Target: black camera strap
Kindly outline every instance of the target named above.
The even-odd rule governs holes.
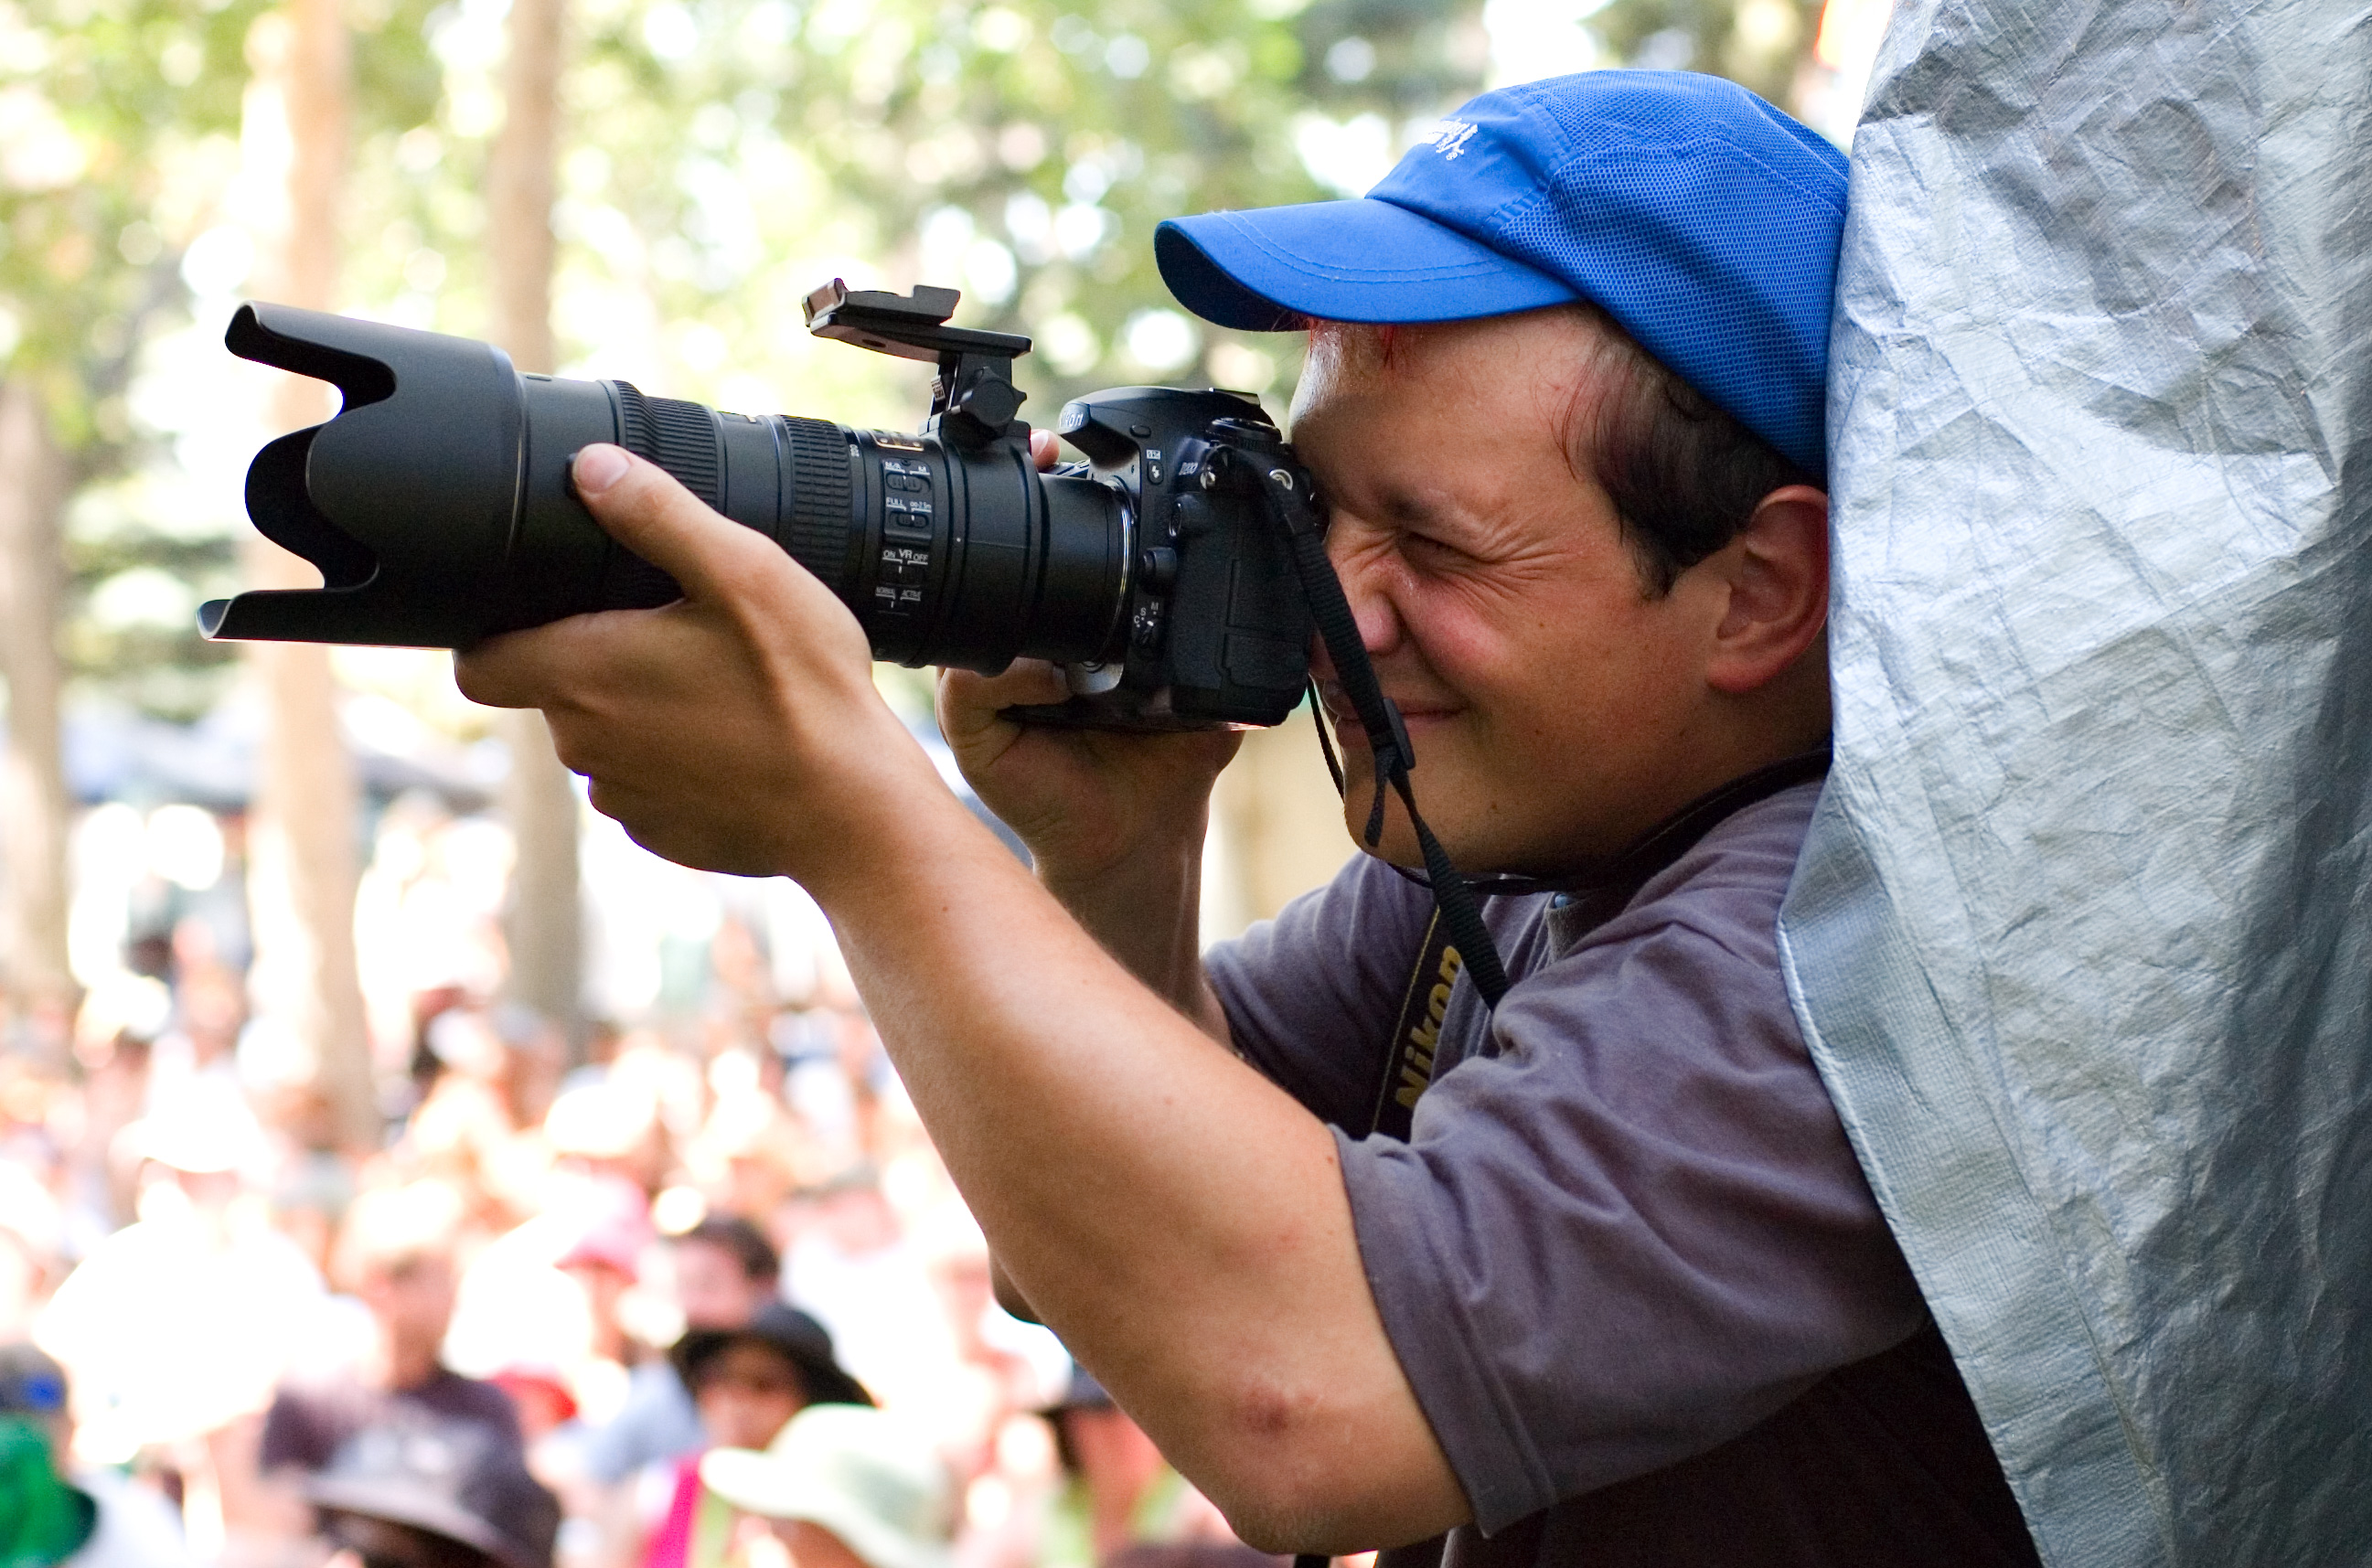
[[[1405,1142],[1412,1136],[1413,1106],[1431,1084],[1443,1019],[1464,960],[1436,907],[1430,917],[1393,1024],[1370,1124],[1369,1133]]]
[[[1494,1008],[1508,986],[1502,960],[1482,922],[1475,895],[1417,810],[1409,773],[1416,762],[1403,720],[1395,704],[1382,692],[1350,607],[1324,548],[1325,519],[1306,470],[1264,454],[1223,446],[1214,452],[1205,476],[1208,483],[1241,482],[1248,476],[1285,533],[1299,584],[1343,689],[1359,717],[1373,759],[1376,793],[1363,839],[1371,849],[1381,840],[1387,787],[1400,796],[1415,833],[1436,906],[1436,924],[1444,931],[1487,1006]]]

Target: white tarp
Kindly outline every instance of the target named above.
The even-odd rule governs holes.
[[[2316,1565],[2372,1563],[2372,6],[2347,5],[1911,3],[1894,23],[1857,138],[1834,340],[1830,421],[1838,508],[1837,765],[1783,921],[1789,978],[1818,1059],[2052,1564]]]

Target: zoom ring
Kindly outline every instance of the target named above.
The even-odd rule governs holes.
[[[653,459],[712,508],[722,509],[721,467],[715,414],[703,404],[680,400],[655,398],[646,400],[657,436]]]
[[[842,427],[829,422],[791,416],[780,416],[791,456],[792,508],[784,545],[791,555],[836,594],[842,591],[848,579],[849,557],[855,533],[852,527],[849,447]]]

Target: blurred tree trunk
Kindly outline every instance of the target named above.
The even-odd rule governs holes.
[[[259,1009],[288,1024],[316,1054],[316,1083],[343,1144],[375,1148],[381,1132],[354,938],[359,792],[355,763],[343,737],[328,650],[319,645],[259,643],[250,653],[266,694],[269,732],[262,758],[248,868],[257,950],[253,986]],[[345,169],[350,113],[349,42],[339,0],[292,0],[283,10],[260,19],[250,39],[255,77],[243,136],[259,165],[278,160],[285,196],[275,231],[261,235],[258,291],[264,297],[316,309],[333,308],[339,258],[338,207]],[[334,412],[327,386],[287,375],[274,383],[267,417],[279,431],[318,423]],[[320,575],[308,563],[252,533],[244,558],[254,587],[318,587]]]
[[[76,986],[68,964],[68,882],[66,845],[71,808],[61,751],[60,702],[63,673],[58,637],[65,575],[62,547],[62,513],[69,490],[67,464],[55,444],[40,391],[30,381],[0,382],[0,674],[7,691],[6,751],[0,768],[0,875],[6,877],[0,910],[0,961],[13,1003],[28,1011],[46,1003],[71,1010]]]
[[[551,223],[558,148],[559,86],[564,52],[565,0],[512,0],[505,77],[506,120],[492,146],[488,171],[489,247],[494,294],[494,336],[521,371],[550,374],[557,362],[551,320],[551,285],[556,247]],[[571,774],[558,762],[541,714],[531,710],[504,714],[501,730],[514,761],[502,801],[515,837],[517,855],[505,929],[510,961],[507,993],[561,1027],[575,1050],[581,1038],[582,922],[577,850],[578,806]]]

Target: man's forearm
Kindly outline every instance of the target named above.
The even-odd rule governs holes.
[[[1199,909],[1203,822],[1173,842],[1140,852],[1124,864],[1092,875],[1068,875],[1058,865],[1041,863],[1040,880],[1078,923],[1122,967],[1215,1040],[1228,1040],[1228,1027],[1201,962]]]
[[[959,810],[901,813],[899,837],[859,875],[814,882],[884,1039],[954,1178],[1028,1303],[1090,1364],[1175,1460],[1246,1528],[1273,1543],[1344,1550],[1428,1534],[1463,1516],[1464,1506],[1385,1338],[1364,1277],[1331,1135],[1315,1118],[1124,974],[1115,947],[1210,997],[1192,957],[1190,854],[1163,872],[1110,879],[1085,900],[1121,940],[1102,949]]]

